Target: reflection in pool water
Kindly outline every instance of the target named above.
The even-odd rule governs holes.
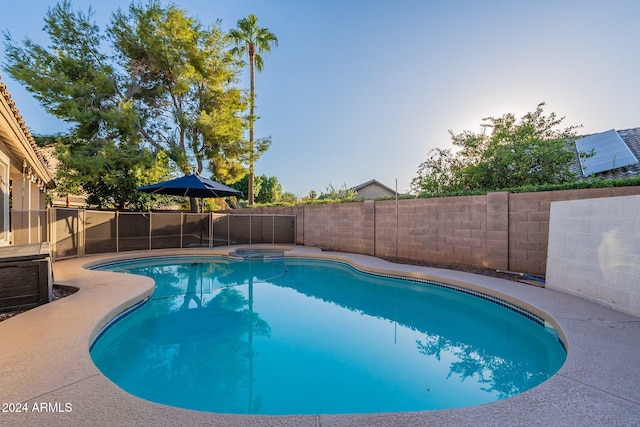
[[[242,261],[219,257],[142,260],[103,268],[154,277],[157,287],[150,301],[113,325],[93,344],[91,356],[103,373],[127,392],[149,400],[179,407],[225,413],[286,414],[355,413],[426,410],[470,406],[507,398],[537,385],[558,371],[567,356],[556,335],[533,321],[495,303],[437,286],[360,273],[345,264],[296,258]]]

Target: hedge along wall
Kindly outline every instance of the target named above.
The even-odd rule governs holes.
[[[610,197],[640,194],[640,186],[519,193],[495,192],[486,195],[399,200],[397,206],[395,200],[354,202],[350,203],[247,209],[238,209],[231,213],[263,213],[296,215],[297,244],[317,247],[327,250],[357,253],[412,262],[456,263],[494,269],[508,270],[544,276],[546,271],[550,208],[551,202],[556,201]]]

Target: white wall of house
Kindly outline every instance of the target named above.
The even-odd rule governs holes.
[[[552,202],[550,213],[546,287],[582,297],[605,305],[616,310],[640,317],[640,196],[631,196]]]

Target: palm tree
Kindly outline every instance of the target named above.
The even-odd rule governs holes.
[[[229,34],[235,45],[231,52],[236,56],[241,57],[247,54],[249,58],[250,78],[250,102],[249,125],[249,141],[250,147],[249,170],[249,184],[248,193],[250,207],[254,204],[254,129],[255,88],[254,77],[255,70],[262,71],[263,67],[263,60],[260,54],[264,52],[270,52],[272,45],[277,46],[277,37],[267,29],[258,27],[257,23],[258,19],[254,14],[250,14],[247,18],[240,19],[237,23],[237,29],[230,30]]]

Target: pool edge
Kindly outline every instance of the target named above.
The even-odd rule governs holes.
[[[88,283],[82,267],[98,260],[162,255],[169,253],[225,254],[225,249],[207,250],[156,250],[61,261],[54,266],[57,282],[81,288],[78,293],[0,323],[0,336],[2,340],[18,339],[24,332],[42,330],[44,322],[53,322],[63,331],[54,331],[44,339],[36,333],[24,338],[22,345],[0,355],[3,367],[0,387],[13,392],[6,398],[30,402],[43,400],[73,403],[73,411],[65,414],[0,414],[0,420],[41,423],[45,420],[52,425],[79,425],[89,423],[132,423],[143,420],[161,425],[180,423],[223,425],[373,425],[418,424],[444,425],[455,423],[460,425],[550,423],[557,425],[596,425],[607,419],[608,423],[627,424],[640,418],[639,390],[640,375],[636,366],[618,360],[632,360],[638,349],[637,337],[640,330],[640,319],[564,294],[502,280],[457,272],[400,265],[361,255],[325,252],[314,248],[296,247],[287,256],[299,254],[346,259],[364,269],[410,273],[437,277],[439,281],[465,281],[472,277],[472,285],[490,289],[528,303],[556,319],[561,330],[565,333],[569,352],[565,364],[555,376],[539,386],[512,398],[476,407],[448,410],[388,414],[292,416],[283,417],[215,414],[168,407],[145,401],[122,391],[100,374],[90,360],[88,343],[91,332],[115,307],[131,299],[131,293],[109,298],[97,307],[91,305],[100,297],[107,297],[115,284],[101,281]],[[597,330],[589,323],[589,319],[605,319],[612,324],[624,324],[625,328]],[[138,299],[143,292],[140,283],[132,283],[138,290]],[[592,347],[594,341],[601,345]],[[38,355],[45,351],[46,357]]]

